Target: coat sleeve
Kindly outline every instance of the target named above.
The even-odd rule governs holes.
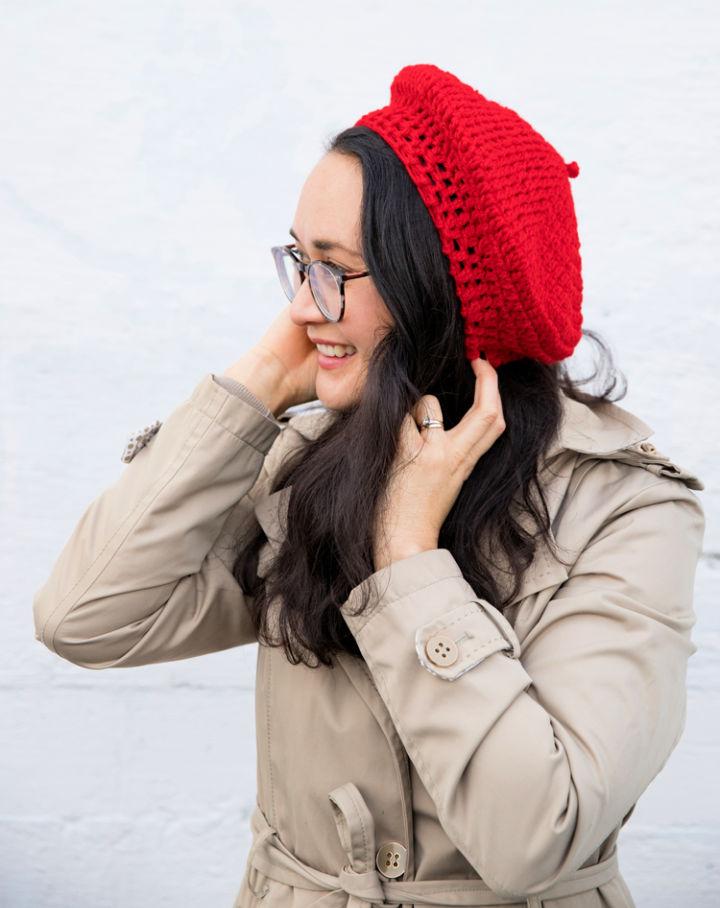
[[[699,500],[679,479],[648,480],[612,512],[593,535],[522,645],[503,613],[476,595],[448,549],[433,549],[390,563],[355,587],[341,608],[407,751],[438,810],[439,819],[451,840],[495,892],[514,898],[537,894],[581,867],[623,819],[666,762],[681,735],[685,723],[687,659],[698,649],[692,641],[694,577],[706,522]],[[353,616],[363,586],[371,584],[374,598],[365,613]]]
[[[60,553],[47,580],[33,597],[34,637],[62,658],[85,668],[127,667],[183,659],[256,641],[242,589],[233,576],[231,546],[238,531],[246,531],[254,520],[254,500],[269,484],[265,458],[282,431],[282,424],[266,415],[246,399],[227,390],[209,373],[200,381],[189,398],[172,412],[151,439],[124,467],[119,479],[89,504]]]
[[[275,418],[271,410],[266,406],[264,402],[254,395],[246,385],[228,376],[211,373],[214,382],[220,385],[233,394],[242,398],[266,415],[266,417],[280,427],[284,424]]]

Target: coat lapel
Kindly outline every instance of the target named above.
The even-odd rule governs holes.
[[[274,552],[278,550],[283,538],[283,528],[285,524],[291,486],[289,485],[284,488],[263,497],[256,502],[254,510],[257,520],[267,536],[270,545]]]
[[[313,407],[294,416],[292,423],[287,425],[280,434],[285,444],[281,457],[273,457],[276,463],[286,457],[307,440],[316,438],[333,421],[333,412],[323,407]],[[257,500],[254,509],[258,521],[267,536],[272,551],[276,553],[282,541],[291,486],[289,485]]]
[[[646,439],[654,433],[653,429],[641,419],[615,403],[598,404],[594,409],[563,394],[561,396],[563,414],[557,437],[545,454],[546,462],[564,450],[570,450],[582,453],[607,454]]]

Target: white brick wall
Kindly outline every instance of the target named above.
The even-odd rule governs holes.
[[[2,355],[2,660],[0,664],[0,903],[15,908],[213,906],[228,908],[240,881],[249,840],[248,818],[255,794],[253,695],[255,646],[131,671],[92,672],[64,663],[33,639],[31,600],[88,501],[120,474],[120,453],[130,431],[170,412],[208,370],[221,371],[255,341],[284,300],[273,272],[269,245],[286,240],[300,187],[329,135],[387,101],[391,77],[406,63],[433,62],[522,114],[582,171],[572,185],[580,222],[586,288],[585,323],[608,338],[631,385],[623,404],[656,428],[656,446],[704,478],[708,549],[698,571],[696,653],[690,663],[687,731],[669,763],[645,794],[621,838],[621,865],[639,906],[717,905],[720,882],[718,618],[719,523],[717,383],[718,319],[718,7],[710,2],[503,3],[249,2],[45,3],[31,0],[5,9],[0,34],[2,136],[0,143],[0,287]]]

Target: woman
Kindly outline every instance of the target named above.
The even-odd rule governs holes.
[[[272,249],[288,304],[258,344],[221,375],[208,374],[172,415],[129,440],[123,476],[89,506],[33,603],[37,638],[62,657],[87,668],[126,667],[190,657],[256,641],[257,802],[252,819],[253,843],[235,906],[490,905],[633,906],[618,866],[616,839],[640,795],[663,767],[684,729],[686,661],[693,652],[693,579],[705,531],[699,479],[656,450],[648,425],[610,399],[614,379],[596,398],[580,390],[561,365],[582,338],[579,242],[568,178],[578,174],[524,120],[433,65],[403,67],[393,81],[390,102],[336,137],[303,186],[290,234],[295,241]]]

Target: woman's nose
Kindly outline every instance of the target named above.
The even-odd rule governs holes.
[[[316,304],[311,291],[309,281],[305,279],[291,302],[290,313],[293,320],[297,325],[301,325],[313,323],[321,323],[327,321]]]

